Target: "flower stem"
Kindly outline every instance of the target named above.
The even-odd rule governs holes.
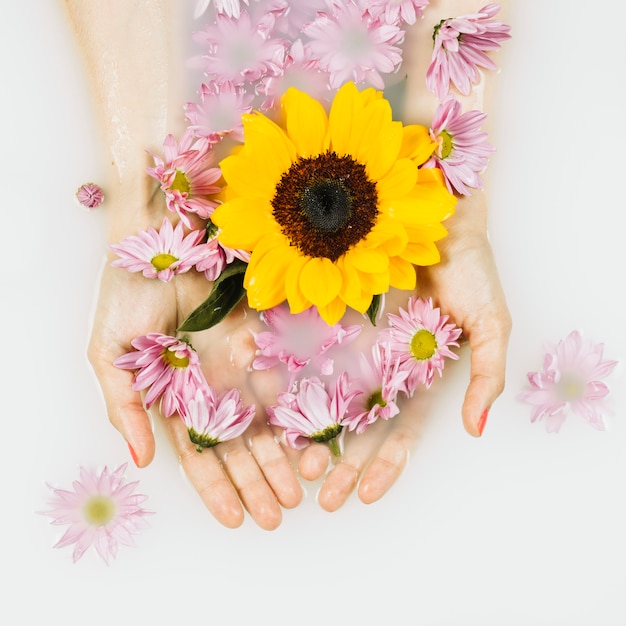
[[[328,445],[333,455],[337,457],[341,456],[341,452],[339,444],[336,437],[331,438],[333,439],[328,440]]]

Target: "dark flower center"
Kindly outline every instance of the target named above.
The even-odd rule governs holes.
[[[291,244],[297,247],[302,254],[313,257],[325,257],[334,262],[369,233],[375,224],[378,214],[378,198],[376,184],[368,178],[364,165],[347,156],[339,156],[332,151],[313,157],[300,159],[281,177],[272,200],[273,215]]]

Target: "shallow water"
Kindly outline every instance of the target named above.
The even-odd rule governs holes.
[[[425,415],[408,467],[388,496],[368,507],[353,496],[341,510],[329,515],[316,504],[317,483],[307,484],[304,505],[285,513],[282,527],[268,534],[248,520],[239,530],[226,530],[211,518],[181,472],[158,422],[154,423],[159,440],[155,462],[146,470],[135,470],[122,441],[107,421],[101,396],[85,356],[95,285],[103,259],[103,212],[87,212],[74,204],[74,190],[101,171],[98,140],[73,45],[54,2],[14,3],[11,19],[2,21],[3,77],[11,89],[3,110],[4,263],[0,265],[4,338],[4,444],[0,462],[4,501],[1,523],[6,546],[0,569],[12,582],[0,609],[1,623],[31,624],[56,615],[69,625],[225,619],[315,623],[339,621],[437,626],[624,625],[626,515],[622,503],[626,470],[626,403],[622,364],[610,378],[612,409],[606,432],[597,432],[573,416],[557,435],[548,435],[541,423],[530,424],[529,408],[515,401],[528,372],[541,368],[544,342],[557,342],[574,329],[605,346],[605,358],[626,359],[620,281],[626,258],[621,227],[624,129],[619,92],[621,44],[615,37],[597,42],[608,15],[614,24],[626,15],[621,2],[572,13],[569,2],[527,0],[509,12],[513,38],[500,53],[499,100],[502,112],[491,120],[497,152],[490,165],[491,237],[514,322],[509,354],[507,388],[493,408],[482,440],[465,435],[459,413],[468,374],[469,353],[463,348],[460,361],[447,364],[444,376],[421,401]],[[33,513],[47,498],[46,481],[69,487],[80,464],[117,466],[128,461],[128,479],[141,479],[141,492],[150,494],[151,528],[138,537],[136,549],[124,549],[108,569],[91,554],[72,566],[69,550],[51,550],[60,530]]]

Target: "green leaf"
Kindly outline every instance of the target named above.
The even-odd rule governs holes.
[[[214,282],[211,292],[207,299],[193,311],[189,315],[178,328],[178,332],[194,332],[208,329],[222,321],[239,303],[245,294],[243,284],[244,274],[247,267],[246,263],[237,259],[229,264]]]
[[[368,309],[366,313],[372,324],[372,325],[376,326],[376,320],[378,316],[380,310],[381,302],[381,296],[382,295],[378,294],[373,296],[372,300]]]

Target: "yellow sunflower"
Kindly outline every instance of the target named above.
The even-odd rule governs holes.
[[[393,121],[390,103],[371,87],[360,92],[352,82],[340,87],[327,113],[321,103],[292,87],[281,97],[280,124],[257,112],[243,116],[245,142],[239,150],[219,163],[226,183],[225,200],[210,217],[220,230],[219,239],[226,246],[252,252],[243,281],[250,307],[261,311],[287,301],[293,314],[315,305],[323,319],[331,325],[338,322],[348,306],[364,314],[375,295],[386,293],[390,287],[413,289],[415,285],[415,265],[429,265],[440,261],[435,243],[448,233],[441,223],[453,213],[456,199],[449,193],[438,170],[417,167],[431,156],[435,146],[424,127]]]

